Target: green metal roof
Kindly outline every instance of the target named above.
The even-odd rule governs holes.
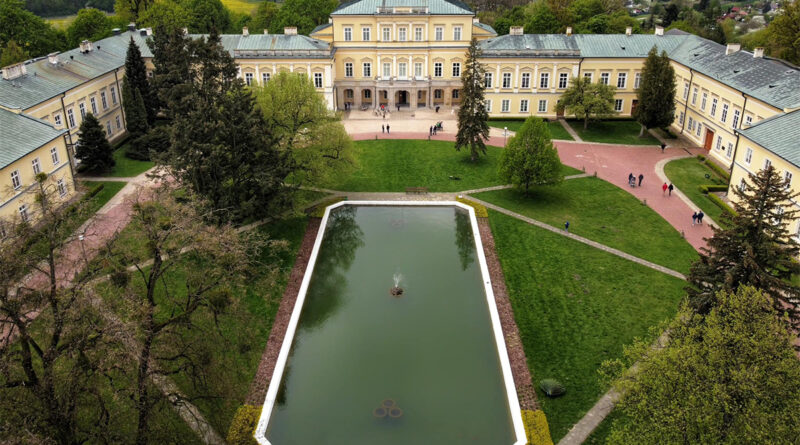
[[[44,121],[25,115],[16,113],[0,108],[0,168],[4,168],[54,139],[64,134],[66,130],[57,130]]]
[[[758,144],[796,166],[800,168],[800,110],[778,115],[761,121],[750,127],[739,131],[740,134]]]
[[[506,35],[482,41],[481,46],[484,52],[484,56],[511,57],[574,57],[597,58],[639,58],[646,57],[651,48],[655,46],[660,50],[666,50],[668,53],[683,42],[685,36],[661,36],[636,34],[628,36],[623,34],[595,35],[583,34],[568,36],[564,34],[526,34],[522,35]]]
[[[582,57],[591,58],[644,58],[655,45],[659,52],[664,51],[669,53],[677,47],[686,39],[682,36],[658,36],[651,34],[633,34],[629,36],[624,34],[578,34],[573,36],[581,52]]]
[[[331,27],[332,27],[332,23],[326,23],[317,26],[311,31],[310,35],[314,35],[313,34],[328,28]]]
[[[474,13],[467,4],[456,0],[355,0],[341,5],[330,14],[333,15],[373,15],[378,14],[379,8],[427,8],[428,14],[433,15],[474,15]]]
[[[496,36],[497,36],[497,32],[490,25],[478,22],[474,22],[473,25],[478,27]]]

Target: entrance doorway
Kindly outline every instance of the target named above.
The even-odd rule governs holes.
[[[706,131],[705,139],[704,144],[704,148],[708,151],[710,151],[713,144],[714,137],[715,135],[714,131],[711,130],[707,128]]]
[[[397,92],[396,100],[396,104],[401,106],[405,106],[409,104],[409,100],[408,93],[407,91],[402,90]]]

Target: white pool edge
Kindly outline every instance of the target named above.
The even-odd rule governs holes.
[[[514,382],[499,315],[496,304],[477,220],[473,207],[456,201],[342,201],[326,207],[309,260],[283,341],[254,436],[260,445],[273,445],[266,437],[266,432],[280,386],[288,357],[299,320],[326,226],[331,211],[344,205],[365,206],[419,206],[456,207],[466,210],[470,216],[471,223],[491,321],[508,401],[509,408],[516,440],[513,445],[525,445],[527,441],[518,398]]]

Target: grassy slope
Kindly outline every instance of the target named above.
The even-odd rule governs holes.
[[[569,124],[585,142],[596,142],[633,145],[660,145],[659,141],[647,133],[645,138],[638,138],[641,126],[636,121],[628,120],[609,120],[589,123],[588,129],[584,130],[582,121],[569,120]]]
[[[406,187],[428,187],[431,192],[452,192],[502,184],[497,175],[497,165],[502,148],[487,146],[487,156],[482,156],[474,163],[470,161],[468,153],[455,151],[453,142],[418,140],[378,140],[374,141],[359,141],[354,144],[355,156],[358,165],[355,171],[345,177],[332,179],[316,185],[321,187],[339,190],[381,192],[403,192]],[[579,173],[580,171],[564,166],[564,175]],[[448,179],[450,175],[460,177],[460,181]]]
[[[259,0],[222,0],[223,5],[225,6],[233,12],[249,14],[253,13],[257,8]]]
[[[125,155],[126,143],[113,152],[113,157],[116,163],[113,169],[109,173],[103,176],[112,177],[134,177],[152,168],[155,164],[151,161],[141,161],[128,158]]]
[[[550,131],[552,139],[563,140],[574,140],[558,121],[550,121],[547,123]],[[509,131],[517,131],[520,129],[524,122],[523,120],[490,120],[488,122],[489,126],[502,129],[506,126]]]
[[[91,199],[88,210],[90,216],[92,216],[127,184],[123,182],[103,181],[81,181],[81,185],[85,186],[88,190],[100,184],[104,184],[103,190],[101,191]]]
[[[623,345],[631,343],[635,336],[647,336],[649,327],[674,315],[683,292],[684,282],[677,279],[495,212],[490,212],[490,221],[516,319],[535,384],[544,378],[556,378],[566,385],[567,392],[563,397],[550,400],[539,391],[539,400],[547,416],[554,441],[558,441],[585,413],[607,389],[600,381],[597,370],[603,360],[621,356]]]
[[[697,253],[680,235],[673,227],[654,211],[623,190],[598,178],[588,177],[565,181],[560,185],[552,187],[536,187],[529,196],[512,189],[480,193],[475,197],[560,228],[566,220],[570,222],[570,231],[577,234],[686,274],[691,263],[697,258]]]
[[[712,184],[725,184],[726,181],[697,159],[693,157],[691,158],[681,159],[672,161],[666,164],[664,169],[667,176],[674,185],[690,199],[707,215],[712,218],[715,222],[720,223],[720,216],[723,211],[698,189],[698,186]],[[711,178],[706,178],[707,174]]]

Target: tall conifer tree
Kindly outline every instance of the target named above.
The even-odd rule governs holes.
[[[471,160],[475,161],[479,155],[486,153],[485,141],[489,139],[488,114],[485,105],[484,93],[485,85],[485,69],[479,61],[481,51],[478,46],[477,39],[473,38],[467,53],[467,57],[462,75],[462,101],[458,114],[458,129],[455,147],[459,152],[462,148],[469,147]]]
[[[151,93],[150,83],[147,77],[146,67],[139,48],[131,36],[126,56],[125,69],[125,78],[131,91],[131,96],[135,97],[133,90],[138,90],[141,95],[144,105],[146,113],[146,117],[148,125],[152,125],[155,120],[157,112],[157,107],[155,102]],[[126,114],[129,112],[123,98],[123,104],[125,107]]]
[[[112,148],[106,137],[105,133],[99,121],[95,118],[93,114],[87,113],[80,127],[80,138],[77,145],[76,156],[81,162],[81,171],[98,172],[107,171],[116,164],[112,155]]]
[[[633,114],[635,119],[641,124],[640,137],[644,137],[646,130],[653,128],[666,128],[674,121],[675,107],[674,101],[676,88],[675,72],[665,51],[659,56],[655,45],[649,52],[641,74],[641,80],[637,95],[638,104]]]

